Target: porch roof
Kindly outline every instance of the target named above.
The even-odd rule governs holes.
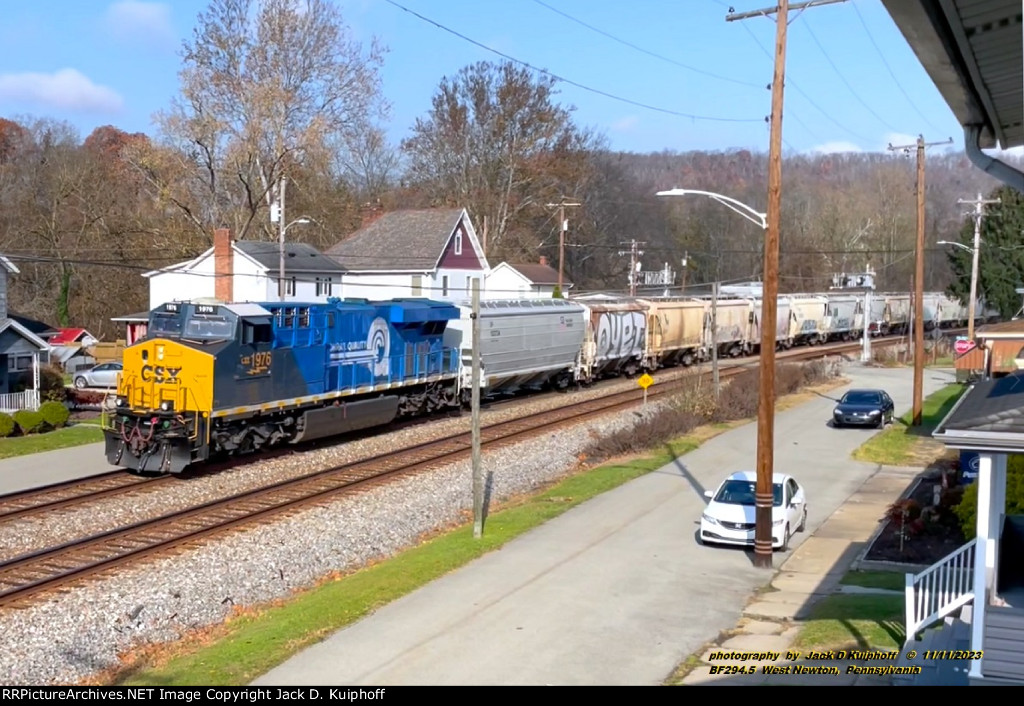
[[[1024,452],[1024,370],[1007,376],[980,382],[967,391],[936,428],[932,436],[952,448],[970,450],[1009,453]]]

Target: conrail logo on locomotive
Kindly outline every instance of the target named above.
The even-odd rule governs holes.
[[[181,367],[171,367],[146,365],[141,368],[140,374],[143,382],[154,382],[158,384],[177,384],[179,381],[179,374],[182,369]]]

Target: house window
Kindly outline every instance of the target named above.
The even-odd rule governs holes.
[[[455,236],[454,251],[456,255],[462,255],[462,232],[458,231]]]
[[[442,276],[442,296],[447,296],[448,294],[449,279],[447,275]]]
[[[11,371],[26,371],[32,369],[32,356],[19,355],[11,357],[12,363]]]
[[[290,277],[292,278],[286,279],[286,283],[285,292],[286,296],[295,296],[297,283],[295,277]]]
[[[316,278],[316,296],[323,296],[330,297],[332,292],[332,278]]]
[[[421,274],[412,276],[411,292],[411,296],[417,297],[422,295],[422,290],[423,278]]]

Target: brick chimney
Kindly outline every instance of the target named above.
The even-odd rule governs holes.
[[[230,236],[230,229],[221,228],[214,231],[215,298],[225,302],[233,302],[233,265],[232,240]]]
[[[540,256],[539,260],[539,264],[543,266],[547,266],[548,265],[548,261],[546,256]]]

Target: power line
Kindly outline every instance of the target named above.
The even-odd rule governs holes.
[[[460,38],[478,47],[536,72],[541,73],[553,79],[595,94],[638,107],[662,113],[690,119],[717,122],[750,123],[761,122],[761,119],[747,118],[732,118],[696,115],[654,106],[618,96],[562,77],[549,71],[534,66],[526,62],[494,49],[403,6],[393,0],[384,0],[388,3],[442,30]]]
[[[786,85],[791,88],[801,95],[808,103],[835,125],[868,145],[871,141],[835,120],[831,115],[822,108],[805,92],[793,81],[789,80]],[[744,24],[744,28],[767,57],[773,58],[772,53],[765,48],[758,37],[748,26]],[[802,122],[791,113],[787,113],[787,115],[806,127]]]
[[[862,99],[860,95],[847,80],[839,68],[831,58],[823,45],[819,40],[808,22],[805,18],[803,24],[806,30],[825,57],[827,61],[834,70],[841,80],[861,105],[879,121],[883,125],[894,133],[898,133],[902,131],[895,128],[877,113]]]
[[[645,54],[682,68],[703,75],[739,85],[757,88],[762,88],[761,84],[754,83],[724,76],[684,64],[612,35],[549,5],[541,0],[534,0],[534,2],[563,17],[605,37]]]
[[[936,132],[942,131],[934,125],[920,109],[915,101],[911,99],[908,94],[899,81],[895,73],[886,60],[884,55],[872,35],[866,22],[857,7],[857,2],[851,3],[871,43],[877,52],[894,83],[920,118]]]

